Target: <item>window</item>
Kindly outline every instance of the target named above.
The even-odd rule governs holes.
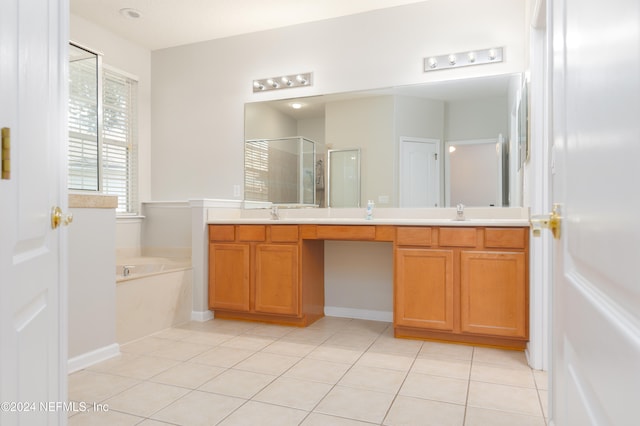
[[[116,195],[118,199],[117,214],[136,214],[138,209],[137,188],[137,81],[110,68],[101,68],[100,56],[71,44],[70,48],[69,117],[69,173],[68,188],[74,190],[93,191],[108,195]]]
[[[137,213],[137,144],[136,95],[137,82],[106,68],[103,74],[103,115],[102,138],[102,193],[118,196],[118,207],[116,211],[120,213]]]

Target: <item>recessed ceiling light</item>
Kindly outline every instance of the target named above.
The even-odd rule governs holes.
[[[294,109],[301,109],[303,105],[300,103],[292,103],[291,106]]]
[[[132,8],[124,8],[119,10],[119,13],[126,18],[133,19],[139,19],[142,15],[140,11],[136,9]]]

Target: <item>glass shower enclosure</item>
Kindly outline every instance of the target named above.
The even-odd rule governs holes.
[[[314,141],[300,136],[270,139],[257,139],[245,141],[244,172],[244,199],[250,201],[264,201],[281,204],[316,205],[316,150]]]

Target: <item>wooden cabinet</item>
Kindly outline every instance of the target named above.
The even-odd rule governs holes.
[[[209,308],[215,311],[216,317],[225,318],[251,319],[298,325],[306,325],[323,316],[323,307],[318,308],[318,299],[322,305],[324,290],[322,280],[309,278],[306,291],[302,292],[301,274],[303,270],[300,259],[301,247],[298,225],[209,225]],[[307,269],[313,269],[314,258],[309,258]]]
[[[277,224],[222,224],[209,226],[209,305],[217,317],[249,319],[306,326],[324,315],[324,240],[373,241],[392,241],[394,245],[394,329],[396,336],[434,339],[523,349],[528,339],[528,228],[473,227],[469,226],[430,226]]]
[[[460,280],[461,314],[461,331],[465,333],[475,333],[511,337],[527,338],[526,281],[526,268],[525,253],[518,252],[462,251],[461,256],[461,276]]]
[[[424,327],[432,329],[453,331],[454,303],[453,250],[443,250],[400,248],[396,250],[395,260],[396,278],[394,315],[396,324],[413,327]]]
[[[255,261],[255,312],[291,315],[298,315],[300,306],[299,300],[300,288],[298,276],[298,244],[259,244],[256,246]]]
[[[444,227],[424,228],[398,227],[395,246],[394,319],[395,335],[399,337],[414,337],[494,345],[522,349],[528,339],[528,228],[464,228]]]
[[[250,248],[248,244],[211,243],[209,247],[209,309],[226,309],[249,312],[250,307]]]

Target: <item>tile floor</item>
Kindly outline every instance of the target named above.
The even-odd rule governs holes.
[[[69,375],[69,400],[109,408],[71,414],[69,425],[251,425],[353,426],[358,425],[456,425],[511,426],[546,425],[547,374],[529,369],[522,352],[394,338],[391,323],[326,317],[306,328],[299,328],[226,320],[188,323],[122,346],[120,356]]]

